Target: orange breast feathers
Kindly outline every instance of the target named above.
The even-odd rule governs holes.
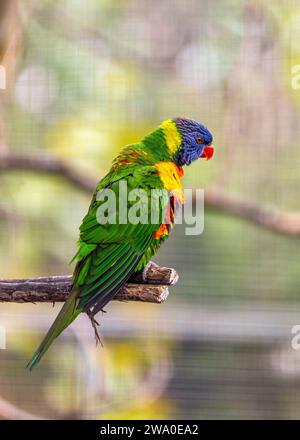
[[[165,188],[172,194],[167,211],[165,221],[155,233],[154,236],[157,240],[164,236],[168,236],[170,228],[174,225],[174,211],[176,204],[184,204],[184,196],[180,178],[184,176],[184,172],[182,167],[177,167],[174,163],[170,162],[160,162],[156,164],[157,170],[158,168],[160,178]]]

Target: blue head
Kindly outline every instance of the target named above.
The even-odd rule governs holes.
[[[201,157],[203,158],[210,159],[213,155],[215,149],[211,146],[213,139],[213,137],[209,130],[202,124],[193,120],[182,118],[176,118],[172,121],[174,121],[182,139],[181,145],[176,157],[176,162],[178,166],[189,165],[194,161]]]

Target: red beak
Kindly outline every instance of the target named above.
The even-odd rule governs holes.
[[[214,147],[212,146],[205,146],[203,151],[200,157],[202,158],[206,158],[206,160],[210,160],[213,157],[214,153]]]

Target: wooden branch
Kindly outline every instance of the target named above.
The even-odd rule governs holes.
[[[66,300],[69,294],[71,287],[71,276],[53,276],[49,277],[44,277],[27,279],[7,280],[0,280],[0,302],[16,302],[20,303],[29,302],[62,302]],[[114,299],[120,301],[139,301],[151,303],[161,303],[165,301],[169,294],[168,286],[176,284],[178,280],[178,275],[174,269],[156,266],[153,262],[147,268],[144,275],[144,281],[142,274],[138,274],[130,279],[130,282],[118,293]]]
[[[300,236],[300,211],[291,212],[285,211],[280,211],[274,208],[268,207],[261,207],[256,204],[255,203],[237,196],[226,194],[219,189],[214,190],[209,190],[205,191],[205,205],[212,210],[219,212],[232,217],[241,218],[256,225],[261,226],[273,232],[289,236]]]
[[[300,236],[300,212],[295,212],[281,211],[274,209],[259,206],[255,203],[237,196],[228,194],[219,189],[205,190],[205,205],[206,209],[214,210],[228,216],[239,218],[276,233],[289,236]],[[89,193],[93,192],[97,184],[96,180],[84,176],[62,161],[49,157],[31,157],[13,154],[5,154],[0,156],[0,171],[23,170],[52,174],[63,178],[74,186]]]
[[[94,192],[97,183],[96,181],[76,172],[74,169],[64,162],[54,158],[46,156],[36,157],[24,156],[20,154],[1,154],[0,159],[0,171],[14,171],[19,170],[50,174],[60,176],[79,189],[89,192]]]

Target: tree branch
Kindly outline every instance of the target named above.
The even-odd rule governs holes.
[[[13,154],[5,154],[5,153],[0,156],[0,171],[31,171],[37,173],[43,173],[55,175],[63,178],[76,187],[82,190],[89,192],[94,191],[97,183],[96,181],[78,173],[66,163],[57,159],[47,156],[35,157]]]
[[[220,212],[224,215],[240,218],[274,232],[289,236],[300,236],[300,212],[295,212],[281,211],[274,209],[259,206],[253,202],[244,199],[234,195],[226,194],[219,189],[205,190],[205,208]],[[96,180],[90,178],[82,175],[67,164],[59,160],[48,157],[30,157],[12,154],[5,154],[0,157],[0,171],[21,170],[52,174],[63,178],[74,186],[84,191],[91,193],[94,191],[97,184]]]
[[[269,230],[283,235],[292,236],[300,236],[300,212],[294,211],[296,212],[281,211],[268,207],[262,207],[248,200],[243,199],[237,196],[226,194],[218,189],[205,191],[205,205],[212,210],[217,211],[229,216],[240,218]]]
[[[66,300],[69,294],[71,287],[71,276],[53,276],[49,277],[45,277],[25,279],[7,280],[0,280],[0,302],[16,302],[20,303],[29,302],[62,302]],[[178,280],[178,275],[174,269],[156,266],[154,263],[150,263],[144,272],[136,275],[129,280],[130,282],[126,284],[122,290],[118,293],[114,299],[120,301],[139,301],[153,303],[161,303],[165,301],[169,295],[168,286],[176,284]]]

